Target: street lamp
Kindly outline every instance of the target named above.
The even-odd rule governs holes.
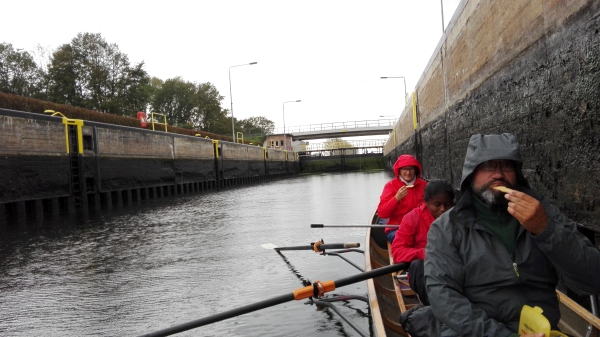
[[[443,8],[443,0],[439,0],[441,1],[441,10],[442,26],[442,30],[444,34],[445,32],[444,15]]]
[[[283,102],[283,142],[284,150],[286,150],[286,142],[285,125],[285,103],[297,102],[301,102],[301,100],[297,100],[293,101],[289,101]]]
[[[381,79],[396,78],[402,78],[404,81],[404,85],[405,97],[404,95],[405,101],[405,105],[406,103],[406,99],[407,93],[405,77],[401,76],[396,76],[398,77],[381,77]]]
[[[248,65],[253,65],[258,63],[256,62],[253,62],[245,64],[237,65],[229,67],[229,76],[230,96],[230,105],[231,109],[232,127],[232,138],[234,143],[236,142],[235,135],[234,119],[233,110],[232,92],[231,87],[231,68],[236,67]]]

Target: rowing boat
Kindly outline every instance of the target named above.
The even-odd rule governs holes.
[[[410,288],[403,277],[403,273],[399,272],[367,280],[368,297],[372,320],[373,336],[380,337],[410,336],[399,323],[400,314],[420,303],[416,295]],[[600,319],[560,291],[556,291],[560,301],[561,320],[558,325],[562,332],[574,337],[600,337]],[[368,271],[385,266],[393,263],[388,244],[384,231],[385,225],[380,228],[373,227],[367,228],[365,252],[365,270]],[[381,222],[376,212],[372,215],[371,224],[375,225]]]
[[[399,318],[402,313],[420,303],[416,295],[407,285],[403,279],[397,277],[403,273],[394,273],[367,280],[367,284],[370,312],[371,312],[373,332],[374,336],[380,337],[409,336],[399,322]],[[389,245],[384,232],[385,225],[380,228],[372,227],[368,228],[366,236],[365,263],[367,271],[390,265],[393,261],[389,251]],[[379,217],[375,211],[370,224],[379,224]]]

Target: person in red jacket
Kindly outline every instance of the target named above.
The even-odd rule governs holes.
[[[410,262],[409,273],[410,273],[409,282],[411,289],[417,293],[421,301],[425,305],[429,305],[428,297],[425,290],[424,271],[425,247],[427,243],[427,235],[430,227],[434,220],[454,206],[455,193],[453,187],[449,182],[442,180],[431,180],[426,186],[424,192],[424,204],[414,209],[405,215],[397,232],[391,247],[393,259],[395,263]]]
[[[378,206],[378,214],[380,218],[388,218],[387,224],[394,225],[400,225],[403,217],[409,212],[423,203],[423,197],[426,181],[420,178],[422,171],[422,167],[419,161],[411,155],[404,154],[398,158],[393,167],[395,178],[390,181],[386,184],[380,197],[380,202]],[[385,227],[385,231],[388,241],[392,244],[396,232],[396,228]]]

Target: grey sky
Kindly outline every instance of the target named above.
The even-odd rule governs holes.
[[[313,0],[299,1],[229,1],[225,0],[144,2],[127,0],[94,2],[57,0],[53,1],[12,1],[3,3],[3,18],[0,24],[0,41],[12,43],[15,48],[33,50],[37,44],[53,49],[71,40],[79,32],[101,33],[109,43],[116,43],[133,64],[144,60],[148,74],[164,79],[181,76],[184,80],[213,83],[225,98],[221,104],[227,109],[230,105],[228,73],[230,66],[253,62],[258,65],[231,68],[231,79],[235,117],[265,116],[275,122],[277,128],[282,128],[283,102],[301,99],[302,103],[286,103],[285,108],[285,123],[287,127],[329,122],[377,119],[382,115],[398,116],[404,104],[404,87],[402,79],[381,80],[380,76],[406,76],[407,92],[412,91],[442,36],[441,7],[439,0],[353,1]],[[448,24],[460,0],[444,0],[444,22]]]

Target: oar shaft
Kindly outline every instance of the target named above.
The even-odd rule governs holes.
[[[393,264],[366,272],[355,275],[338,280],[334,281],[336,288],[342,287],[351,284],[377,277],[401,270],[408,269],[410,263],[401,263],[397,264]]]
[[[387,227],[394,228],[398,228],[401,226],[399,225],[390,225],[386,224],[376,225],[333,225],[315,224],[311,224],[311,228],[383,228]]]
[[[317,246],[319,250],[332,249],[341,249],[356,248],[360,247],[360,243],[339,243],[335,244],[321,244],[317,245]]]
[[[277,251],[286,250],[313,250],[313,247],[311,246],[293,246],[289,247],[279,247],[273,248]]]
[[[327,249],[342,249],[355,248],[360,247],[360,243],[337,243],[327,244],[319,243],[316,243],[306,246],[277,247],[273,249],[277,251],[288,250],[315,250],[314,245],[318,246],[317,247],[316,251],[321,251]]]
[[[158,337],[167,336],[230,318],[294,300],[299,300],[311,297],[317,292],[327,292],[335,290],[337,288],[394,272],[408,268],[409,263],[401,263],[387,266],[335,281],[315,282],[313,285],[294,290],[291,294],[283,295],[241,307],[203,318],[175,326],[155,332],[143,335],[140,337]],[[320,287],[320,291],[316,290]]]
[[[207,317],[185,323],[158,331],[143,335],[140,337],[158,337],[167,336],[192,329],[213,323],[237,316],[255,311],[276,305],[294,300],[294,293],[283,295],[269,299],[227,311]]]

